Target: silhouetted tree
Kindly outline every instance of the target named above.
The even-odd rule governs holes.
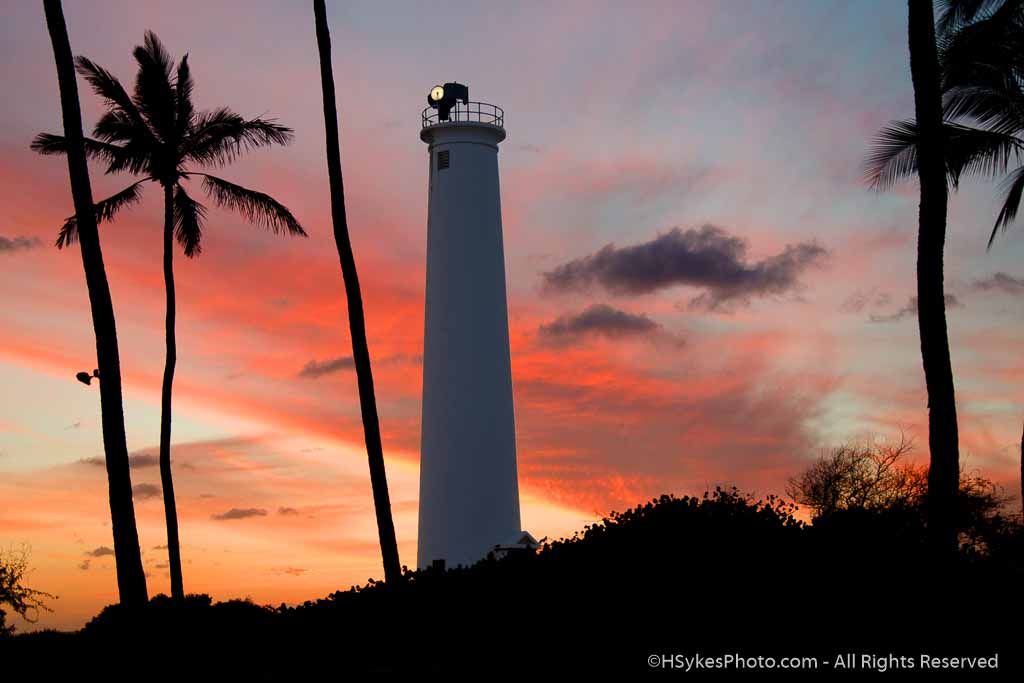
[[[956,503],[959,454],[955,394],[945,310],[943,263],[947,215],[947,129],[943,124],[941,80],[932,0],[909,0],[908,37],[916,116],[914,124],[897,123],[882,131],[867,162],[868,178],[876,187],[885,188],[898,178],[916,171],[920,181],[920,194],[917,262],[917,293],[920,342],[928,399],[931,466],[929,472],[929,535],[936,550],[952,551],[957,537],[953,521],[953,513]],[[909,136],[915,141],[910,152],[899,145]],[[957,143],[956,137],[950,137],[948,142]]]
[[[25,583],[26,575],[28,571],[28,549],[23,545],[20,549],[0,549],[0,637],[12,634],[16,627],[6,624],[6,611],[2,608],[5,604],[16,614],[31,623],[37,620],[39,610],[52,611],[45,603],[45,599],[53,599],[57,597],[49,593],[28,587]]]
[[[55,57],[64,129],[63,150],[67,155],[71,188],[77,217],[82,259],[89,296],[96,342],[102,427],[108,483],[116,569],[120,601],[131,606],[147,601],[147,590],[138,537],[132,495],[129,462],[126,442],[119,357],[114,312],[100,245],[86,160],[88,144],[84,141],[80,107],[70,44],[60,0],[44,0],[44,10]]]
[[[866,511],[879,514],[908,513],[923,524],[927,513],[929,467],[906,461],[914,445],[903,434],[894,444],[875,443],[849,444],[834,448],[788,482],[786,494],[797,503],[811,509],[816,519],[827,518],[838,513]],[[963,543],[976,549],[985,547],[995,527],[1003,525],[1000,515],[1009,500],[992,481],[978,473],[961,468],[958,474],[958,494],[954,520],[956,532]]]
[[[205,207],[188,194],[182,182],[201,177],[204,190],[217,206],[238,212],[246,219],[280,233],[305,236],[305,232],[287,208],[268,195],[230,183],[222,178],[194,170],[198,166],[225,166],[243,153],[258,148],[291,142],[292,130],[264,118],[247,120],[225,107],[197,113],[192,100],[193,82],[186,54],[174,69],[174,62],[154,33],[146,31],[143,45],[136,47],[133,54],[138,65],[134,94],[129,96],[117,78],[85,57],[76,58],[78,70],[106,102],[107,111],[94,127],[94,138],[85,140],[87,154],[107,164],[107,173],[129,173],[142,178],[114,195],[94,205],[96,222],[111,221],[120,209],[138,202],[145,182],[160,184],[164,196],[163,269],[166,291],[166,358],[162,388],[159,460],[167,529],[172,597],[184,598],[177,519],[170,460],[172,383],[176,364],[175,316],[176,305],[172,258],[175,238],[188,258],[199,255],[206,214]],[[42,133],[33,142],[33,149],[43,154],[61,154],[67,152],[66,138]],[[71,243],[82,233],[80,215],[66,219],[57,241],[58,248]]]
[[[360,400],[361,413],[367,450],[372,490],[386,583],[394,583],[401,579],[401,569],[390,503],[370,359],[367,342],[362,299],[356,266],[348,230],[341,163],[336,99],[331,59],[331,45],[324,0],[314,0],[313,5],[320,66],[325,124],[327,161],[330,187],[333,228],[346,292],[350,332]]]
[[[912,442],[901,434],[900,442],[893,444],[848,444],[835,448],[808,467],[805,471],[789,480],[786,492],[795,502],[811,509],[816,517],[825,516],[837,511],[857,508],[872,509],[885,509],[915,505],[924,499],[927,488],[927,473],[901,459],[912,450]]]
[[[963,175],[1001,176],[1007,173],[1011,160],[1021,161],[1024,150],[1024,6],[1024,0],[947,0],[938,24],[942,33],[939,55],[942,78],[946,173],[949,186],[956,190]],[[881,131],[867,165],[868,179],[881,190],[918,172],[918,132],[915,120],[892,122]],[[1016,217],[1024,190],[1024,164],[1005,176],[1003,203],[987,242],[990,248],[999,229],[1005,229]]]
[[[920,141],[918,146],[920,191],[917,279],[919,335],[928,397],[930,457],[928,507],[928,531],[933,544],[939,550],[953,550],[957,542],[954,515],[958,485],[959,457],[957,416],[945,308],[943,264],[948,201],[944,155],[945,138],[942,123],[941,92],[932,0],[909,0],[909,49],[915,104],[915,113]]]

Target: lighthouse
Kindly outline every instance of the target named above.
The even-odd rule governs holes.
[[[493,105],[469,100],[468,86],[453,82],[431,88],[422,118],[421,140],[428,145],[429,174],[418,547],[417,565],[421,568],[443,561],[446,566],[469,565],[495,551],[530,543],[533,538],[521,531],[498,160],[498,145],[506,138],[503,109]]]

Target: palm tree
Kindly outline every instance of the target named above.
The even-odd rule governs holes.
[[[368,457],[371,483],[386,583],[395,585],[401,578],[401,569],[389,497],[370,359],[367,342],[362,301],[357,271],[348,230],[341,163],[336,101],[331,59],[330,37],[324,0],[313,1],[320,66],[326,135],[327,158],[334,232],[347,298],[350,331],[360,399],[361,412]]]
[[[882,131],[867,164],[869,178],[876,187],[886,187],[896,179],[916,172],[920,182],[917,276],[918,317],[922,359],[928,397],[930,462],[927,506],[929,537],[935,549],[950,550],[956,548],[955,508],[958,484],[959,458],[955,395],[945,311],[943,261],[947,216],[947,130],[943,124],[941,79],[932,0],[909,0],[908,37],[916,119],[913,124],[897,123]],[[909,152],[905,146],[894,151],[895,143],[909,136],[915,140]],[[949,142],[955,144],[957,139],[950,135]]]
[[[192,98],[193,85],[187,55],[180,60],[175,74],[173,61],[155,34],[146,31],[143,45],[134,49],[138,70],[133,96],[129,96],[117,78],[85,57],[76,58],[78,70],[107,104],[107,110],[94,127],[94,138],[85,138],[86,154],[107,164],[107,173],[127,172],[140,178],[123,190],[94,205],[95,222],[111,221],[121,209],[139,201],[144,184],[151,182],[161,186],[164,198],[163,267],[166,290],[166,359],[163,377],[159,460],[166,518],[172,597],[184,598],[177,521],[170,458],[172,382],[176,363],[175,320],[176,304],[172,260],[175,239],[189,258],[199,255],[206,214],[205,207],[189,195],[183,183],[201,177],[203,190],[218,206],[237,211],[248,220],[280,233],[305,236],[305,232],[287,208],[268,195],[233,184],[217,176],[194,170],[195,166],[225,166],[244,152],[275,144],[288,144],[292,138],[291,129],[262,118],[247,120],[227,108],[196,112]],[[43,154],[62,154],[68,152],[67,138],[41,133],[33,142],[33,149]],[[81,213],[65,221],[56,242],[60,248],[82,236]]]
[[[129,462],[126,442],[119,357],[114,312],[103,260],[97,227],[93,212],[92,194],[86,159],[87,154],[82,131],[81,113],[69,39],[60,0],[44,0],[44,10],[55,57],[64,127],[64,138],[76,215],[81,217],[78,232],[95,333],[104,447],[107,472],[116,569],[120,603],[128,605],[144,604],[147,600],[146,580],[142,563],[133,504]]]
[[[1002,205],[989,237],[990,248],[999,229],[1005,229],[1015,220],[1024,191],[1024,164],[1007,174],[1011,160],[1022,161],[1024,152],[1024,0],[947,0],[938,25],[943,34],[939,54],[942,77],[946,172],[949,185],[956,190],[963,175],[998,176],[1005,174]],[[891,123],[880,132],[867,164],[868,181],[878,189],[889,189],[895,182],[917,174],[917,125],[913,119]]]
[[[946,195],[946,185],[956,190],[963,175],[997,176],[1007,173],[1012,158],[1020,163],[1024,150],[1024,0],[945,0],[938,26],[943,35],[936,49],[934,22],[925,31],[925,9],[911,0],[911,47],[913,72],[916,37],[918,71],[914,76],[917,119],[891,123],[880,132],[866,166],[868,181],[878,189],[888,189],[897,181],[916,174],[921,178],[922,222],[919,238],[919,313],[926,378],[929,394],[932,465],[929,484],[936,493],[928,498],[937,507],[944,507],[954,494],[958,454],[956,439],[955,404],[942,297],[942,249],[945,227],[944,208],[940,232],[936,207],[940,191],[936,186],[939,170],[944,174],[941,195]],[[1014,221],[1024,192],[1024,166],[1020,166],[1005,178],[1003,203],[988,240],[989,249],[998,231]],[[956,533],[946,515],[931,507],[942,520],[933,525],[946,545],[955,545]],[[932,290],[926,312],[920,257],[924,255]],[[930,233],[924,235],[925,194],[929,198]],[[936,79],[932,68],[939,70],[938,94],[933,91]],[[918,88],[928,88],[925,101],[918,98]],[[936,115],[935,102],[940,96],[942,110]],[[933,331],[929,342],[925,340],[925,329]],[[929,251],[921,252],[921,237]],[[926,14],[933,15],[929,1]]]

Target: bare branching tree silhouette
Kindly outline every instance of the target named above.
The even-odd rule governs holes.
[[[44,0],[44,9],[55,58],[64,128],[63,149],[67,156],[70,180],[78,227],[78,233],[96,340],[97,363],[102,379],[99,383],[103,434],[118,588],[121,603],[131,605],[147,602],[147,590],[134,511],[125,429],[119,356],[114,312],[100,245],[86,158],[88,145],[83,136],[81,114],[71,48],[60,0]]]
[[[28,586],[26,582],[29,571],[29,548],[24,545],[19,548],[0,549],[0,637],[10,635],[14,632],[16,626],[7,624],[5,606],[28,623],[36,623],[40,611],[53,611],[46,603],[46,599],[57,599],[55,595]]]
[[[389,497],[381,438],[359,281],[348,229],[341,164],[337,109],[331,57],[330,37],[324,0],[314,0],[313,4],[322,84],[328,170],[330,187],[333,227],[346,292],[350,332],[360,400],[361,412],[368,457],[372,490],[386,582],[393,583],[401,579],[401,569]]]
[[[164,196],[163,265],[166,293],[166,357],[162,388],[159,460],[166,520],[172,597],[184,598],[178,527],[170,458],[172,387],[176,363],[176,304],[173,265],[173,241],[180,243],[187,258],[199,255],[207,209],[188,194],[183,183],[201,177],[204,192],[217,206],[240,213],[245,219],[278,233],[300,236],[307,234],[287,208],[268,195],[193,169],[205,166],[223,167],[245,152],[292,141],[292,130],[266,118],[245,119],[226,107],[196,112],[192,96],[194,86],[187,55],[176,65],[155,34],[146,31],[143,44],[132,52],[138,65],[134,92],[130,97],[117,78],[85,57],[76,58],[78,70],[106,103],[107,111],[94,127],[94,138],[84,139],[86,155],[107,164],[107,173],[128,173],[141,178],[116,194],[97,203],[88,218],[93,224],[113,220],[120,210],[139,201],[144,183],[160,184]],[[31,145],[40,154],[69,154],[68,137],[40,133]],[[64,221],[56,245],[61,248],[83,238],[82,212]],[[109,381],[101,365],[102,387]]]

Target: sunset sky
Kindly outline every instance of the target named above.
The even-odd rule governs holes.
[[[903,2],[719,2],[399,3],[329,2],[349,222],[361,280],[401,561],[415,565],[428,166],[419,119],[430,86],[453,79],[469,85],[471,98],[503,106],[508,137],[499,152],[523,524],[536,538],[562,536],[607,513],[665,493],[688,494],[726,483],[760,495],[783,493],[786,481],[825,449],[851,439],[916,437],[915,459],[927,459],[926,401],[914,310],[917,184],[882,195],[865,188],[860,167],[873,135],[886,121],[913,115]],[[340,269],[331,232],[318,65],[311,7],[305,2],[94,2],[64,2],[72,49],[133,83],[132,49],[152,28],[176,58],[188,52],[199,109],[228,105],[245,116],[271,116],[296,130],[293,145],[250,154],[220,175],[270,194],[292,209],[309,239],[277,237],[212,207],[200,258],[176,256],[178,308],[173,455],[186,591],[290,604],[382,577]],[[0,329],[0,546],[31,545],[32,586],[60,595],[40,625],[75,628],[117,597],[96,387],[75,382],[75,372],[95,368],[95,343],[79,251],[52,247],[59,225],[73,211],[65,160],[32,154],[28,144],[37,132],[62,132],[53,56],[39,2],[8,5],[0,30],[0,72],[5,98],[0,140],[0,285],[7,294]],[[984,250],[998,206],[996,183],[968,180],[951,199],[945,273],[963,455],[968,466],[1017,491],[1022,417],[1024,248],[1021,222]],[[100,229],[117,318],[136,509],[150,594],[169,591],[157,453],[164,308],[160,193],[150,186],[142,203]],[[92,166],[94,196],[105,197],[130,183]],[[78,80],[87,130],[101,114],[101,102]]]

